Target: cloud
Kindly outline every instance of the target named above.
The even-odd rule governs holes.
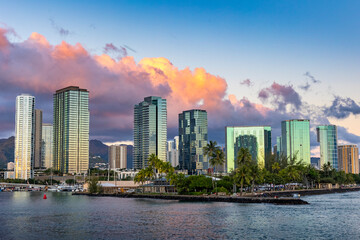
[[[121,51],[121,49],[110,43],[105,47],[103,55],[94,55],[87,51],[81,43],[71,44],[64,41],[57,45],[53,45],[47,41],[46,37],[38,33],[32,33],[29,38],[21,42],[10,42],[8,36],[9,30],[0,27],[0,130],[3,138],[14,133],[15,100],[16,96],[22,93],[30,93],[36,97],[36,107],[43,110],[44,122],[52,122],[52,95],[58,89],[71,85],[77,85],[90,91],[90,139],[99,139],[106,142],[127,141],[133,139],[133,107],[146,97],[151,95],[160,96],[167,99],[168,119],[168,137],[171,138],[178,133],[178,114],[185,110],[196,108],[206,109],[208,113],[209,140],[215,140],[223,144],[225,140],[224,127],[240,125],[270,125],[273,130],[272,135],[274,141],[280,134],[280,124],[282,120],[297,118],[310,118],[312,125],[328,123],[327,114],[332,115],[325,108],[309,105],[301,100],[300,95],[293,89],[292,85],[284,85],[274,82],[271,86],[261,89],[258,96],[266,105],[253,102],[245,97],[238,98],[234,95],[227,93],[227,83],[224,78],[210,73],[201,67],[193,69],[188,68],[180,69],[173,64],[169,59],[163,57],[153,58],[145,58],[137,63],[132,56],[124,56],[118,59],[109,55],[113,51]],[[332,107],[339,111],[343,111],[344,102],[340,101],[341,110],[337,107]],[[339,137],[348,137],[346,129],[344,133],[340,131]]]
[[[341,139],[344,144],[359,144],[360,142],[360,136],[350,133],[349,132],[346,128],[339,126],[337,126],[338,133],[339,139]],[[340,146],[340,143],[339,144]]]
[[[70,34],[72,33],[69,30],[65,29],[57,24],[54,20],[50,18],[49,20],[52,26],[57,32],[61,37],[66,37]]]
[[[115,44],[109,43],[105,45],[104,50],[104,54],[108,54],[108,55],[112,56],[118,60],[122,58],[127,56],[128,54],[126,48],[120,46],[119,48],[114,45]]]
[[[312,84],[316,84],[321,83],[321,81],[316,79],[315,77],[310,74],[310,72],[307,72],[303,75],[306,76],[309,80],[310,78],[311,83],[310,83],[307,81],[304,85],[300,85],[299,88],[305,91],[308,91],[312,85]]]
[[[249,79],[246,79],[242,81],[239,83],[242,85],[244,85],[248,87],[253,86],[253,82]]]
[[[265,103],[270,102],[276,109],[282,111],[286,111],[286,106],[289,105],[293,106],[295,109],[299,109],[302,103],[300,95],[293,89],[292,85],[282,85],[275,82],[269,87],[263,89],[259,91],[258,97]]]
[[[334,117],[339,119],[343,119],[347,117],[351,114],[355,115],[360,114],[360,108],[359,104],[354,101],[353,99],[349,98],[345,98],[338,96],[334,96],[334,99],[330,107],[326,107],[325,112],[329,117]]]
[[[310,85],[307,81],[305,85],[300,85],[299,88],[305,91],[308,91],[311,85]]]
[[[317,83],[321,83],[321,81],[316,79],[313,75],[312,76],[310,72],[307,72],[303,75],[309,78],[312,82],[312,83],[317,84]]]

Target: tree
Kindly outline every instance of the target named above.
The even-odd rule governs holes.
[[[255,192],[254,191],[254,189],[255,181],[259,180],[260,170],[257,164],[256,163],[252,163],[249,168],[250,172],[249,170],[249,177],[251,180],[251,193]]]
[[[236,173],[234,177],[235,178],[235,182],[240,185],[240,195],[242,196],[244,184],[249,184],[250,180],[249,171],[249,165],[247,164],[245,164],[236,169]]]
[[[252,156],[250,152],[249,153],[249,149],[245,148],[240,148],[240,149],[237,155],[237,159],[236,159],[238,167],[239,167],[249,164],[252,160]]]
[[[89,179],[88,178],[89,187],[89,191],[91,194],[100,193],[102,192],[102,188],[98,182],[98,178],[93,176]]]
[[[225,156],[223,151],[221,150],[223,149],[217,148],[214,153],[213,157],[211,158],[210,158],[209,162],[211,165],[215,167],[223,165],[225,161]]]
[[[143,188],[143,194],[144,192],[144,184],[147,180],[147,174],[145,169],[141,169],[135,176],[134,178],[134,182],[137,183],[141,183]]]
[[[71,185],[75,185],[77,183],[76,180],[72,179],[68,179],[64,182],[66,182],[66,184]]]
[[[324,163],[322,167],[322,169],[324,173],[325,177],[329,177],[330,175],[331,169],[332,171],[332,167],[330,163],[331,162],[326,162],[328,163]]]
[[[217,145],[217,142],[215,141],[209,141],[209,143],[204,147],[203,148],[204,154],[206,157],[207,155],[209,159],[209,163],[213,157],[214,157],[215,153],[218,148],[216,145]]]

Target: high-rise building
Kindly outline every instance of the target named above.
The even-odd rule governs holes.
[[[175,136],[174,139],[174,140],[167,141],[167,160],[171,165],[171,166],[175,167],[179,165],[179,136]]]
[[[42,154],[41,150],[42,140],[42,110],[36,109],[35,110],[35,119],[34,138],[34,167],[35,169],[39,169],[42,168],[42,158],[41,154]]]
[[[15,167],[15,166],[14,162],[8,162],[7,165],[7,171],[13,171]]]
[[[53,168],[64,173],[86,173],[89,165],[89,92],[85,89],[80,89],[79,87],[71,86],[56,91],[54,95],[54,105],[53,128]]]
[[[248,126],[240,127],[232,126],[225,127],[226,137],[226,152],[227,168],[227,172],[231,172],[233,170],[237,168],[236,160],[238,155],[239,150],[242,148],[247,148],[252,156],[253,161],[257,163],[260,168],[264,168],[267,160],[271,155],[272,151],[271,138],[271,126]]]
[[[291,158],[296,157],[297,161],[302,161],[305,165],[311,164],[310,159],[310,121],[305,119],[290,120],[282,121],[281,126],[281,134],[282,132],[281,141],[281,155],[288,157],[286,158]]]
[[[167,128],[167,104],[166,99],[162,99],[161,97],[150,96],[145,98],[143,102],[141,102],[134,107],[134,145],[133,168],[139,169],[147,167],[148,158],[152,153],[158,156],[161,161],[166,161]]]
[[[323,125],[316,128],[317,132],[317,140],[320,144],[320,167],[321,167],[329,162],[333,168],[338,169],[338,156],[337,135],[337,127],[334,125]]]
[[[359,174],[359,154],[357,145],[342,145],[338,146],[338,170],[342,171],[346,171],[344,172],[347,173]]]
[[[276,141],[277,139],[276,147],[277,145],[276,154],[274,151],[274,155],[275,153],[278,159],[280,156],[281,151],[282,152],[281,148],[282,144],[282,140],[281,136],[277,136]]]
[[[14,154],[15,164],[15,179],[28,179],[34,177],[34,142],[35,114],[34,110],[35,102],[35,97],[27,94],[22,94],[16,97],[16,103],[15,126],[15,150]]]
[[[108,149],[108,157],[109,169],[113,170],[118,169],[126,169],[127,167],[127,146],[125,145],[110,145]]]
[[[52,124],[44,123],[43,122],[42,129],[42,153],[41,158],[42,156],[42,167],[48,169],[48,168],[52,168],[53,162],[53,128]]]
[[[208,159],[204,154],[203,149],[207,144],[208,140],[208,131],[207,112],[204,110],[195,109],[191,110],[185,111],[179,114],[179,161],[180,169],[188,170],[189,173],[203,173],[208,170],[209,166]]]

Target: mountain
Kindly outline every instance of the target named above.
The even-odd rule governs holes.
[[[15,138],[13,136],[7,139],[0,139],[0,169],[3,169],[7,167],[7,163],[13,161],[14,161],[14,142]],[[103,162],[107,163],[108,159],[108,146],[102,143],[101,141],[97,140],[90,140],[89,143],[89,152],[90,158],[92,158],[98,156],[103,160],[100,162]],[[129,145],[127,145],[127,162],[128,168],[131,168],[133,164],[133,146]]]
[[[13,162],[14,160],[14,151],[15,141],[14,143],[15,138],[13,136],[7,139],[0,139],[0,168],[3,169],[7,167],[7,163],[9,162]]]
[[[90,140],[89,143],[89,156],[91,157],[100,156],[104,161],[105,159],[107,163],[108,157],[108,146],[102,143],[101,141],[97,140]]]

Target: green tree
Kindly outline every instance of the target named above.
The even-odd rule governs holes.
[[[248,165],[252,160],[252,156],[250,152],[249,153],[249,149],[245,148],[240,148],[240,149],[237,154],[237,158],[236,159],[238,167],[245,166],[243,165]]]
[[[247,184],[246,185],[250,183],[251,179],[249,175],[249,170],[250,172],[249,166],[248,164],[244,164],[236,169],[236,172],[234,177],[237,184],[238,185],[240,185],[240,193],[241,197],[243,193],[243,188],[245,184]]]
[[[88,179],[89,187],[89,191],[91,194],[100,193],[102,192],[102,188],[99,183],[98,178],[99,177],[95,177],[93,176]]]
[[[255,182],[259,180],[261,176],[260,175],[260,170],[257,164],[256,163],[252,163],[249,167],[249,177],[251,180],[251,193],[255,192],[254,191]]]

